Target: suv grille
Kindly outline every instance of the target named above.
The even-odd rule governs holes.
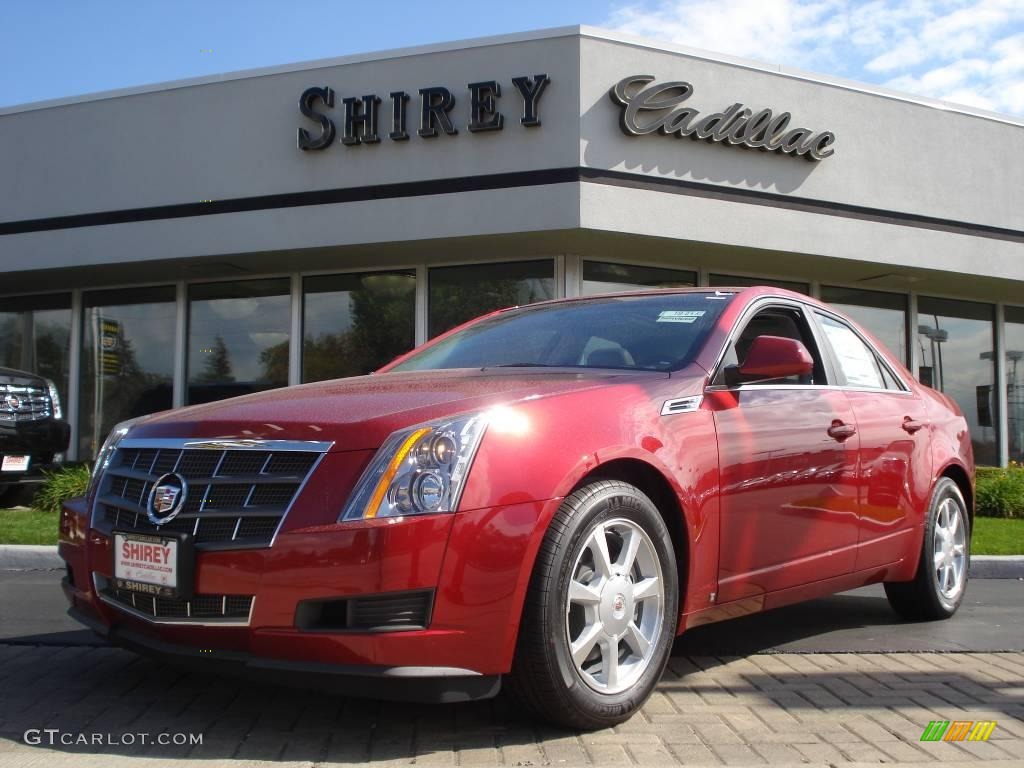
[[[42,387],[24,386],[0,383],[0,423],[15,423],[41,420],[50,418],[52,414],[52,405],[48,390]]]
[[[115,529],[148,532],[164,530],[191,534],[199,549],[222,549],[267,546],[303,484],[323,453],[313,450],[274,450],[272,440],[265,443],[270,448],[190,448],[184,447],[119,447],[112,459],[101,482],[94,513],[94,528],[107,533]],[[175,472],[187,481],[188,489],[183,508],[175,518],[162,526],[155,525],[148,519],[147,508],[150,493],[160,476]]]

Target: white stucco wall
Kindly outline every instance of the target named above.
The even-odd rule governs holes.
[[[679,193],[591,183],[567,183],[165,219],[0,235],[0,257],[5,272],[358,244],[581,228],[765,249],[956,273],[983,271],[1009,280],[1024,281],[1024,230],[1024,207],[1019,204],[1019,183],[1024,174],[1024,126],[1017,121],[785,70],[646,43],[594,30],[564,29],[307,64],[0,111],[0,225],[63,216],[449,178],[581,167],[690,182],[712,189],[741,190],[806,199],[823,206],[846,205],[1010,230],[1012,236],[982,237],[837,215],[836,211],[795,211]],[[619,108],[607,97],[612,84],[633,73],[691,82],[696,90],[688,103],[707,115],[735,102],[793,112],[793,124],[836,133],[835,155],[819,162],[657,135],[628,137],[618,129]],[[309,86],[331,86],[338,96],[332,114],[340,134],[344,96],[380,95],[380,144],[345,147],[339,141],[320,152],[300,152],[295,145],[296,127],[316,128],[299,114],[296,100]],[[426,140],[416,135],[419,87],[446,85],[457,98],[452,117],[460,133]],[[504,131],[473,134],[468,131],[470,82],[492,79],[500,82]],[[521,101],[510,78],[541,73],[552,78],[540,106],[541,127],[520,126]],[[392,90],[408,91],[407,142],[387,139]]]

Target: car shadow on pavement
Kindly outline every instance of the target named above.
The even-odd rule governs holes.
[[[558,764],[557,755],[589,754],[593,744],[629,745],[635,755],[645,748],[663,748],[685,735],[693,741],[671,749],[714,749],[720,734],[756,750],[760,740],[796,732],[801,739],[814,738],[815,727],[829,733],[841,731],[852,740],[888,739],[913,744],[930,718],[952,719],[973,708],[981,720],[1009,714],[1024,739],[1024,675],[1019,661],[961,663],[951,654],[884,656],[877,654],[786,654],[731,658],[717,655],[673,656],[655,695],[642,712],[618,728],[593,735],[559,730],[527,719],[507,697],[469,704],[427,706],[350,699],[342,695],[259,684],[180,670],[117,649],[0,646],[0,763],[7,756],[28,757],[42,749],[62,753],[169,758],[352,762],[387,760],[529,765]],[[202,744],[143,744],[141,733],[151,742],[160,734],[202,734]],[[77,734],[101,734],[101,743],[76,743]],[[51,744],[46,729],[59,729]]]
[[[874,627],[908,626],[891,609],[884,597],[853,594],[842,594],[715,623],[691,628],[675,641],[673,655],[747,655],[791,646],[788,650],[822,650],[816,639],[824,635],[834,635],[851,630]]]

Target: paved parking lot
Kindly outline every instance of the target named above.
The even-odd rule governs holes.
[[[680,641],[657,692],[641,714],[613,730],[590,734],[556,731],[524,719],[507,700],[455,706],[416,706],[364,701],[186,673],[102,644],[57,620],[47,599],[53,574],[9,576],[0,597],[0,693],[0,766],[162,766],[176,758],[190,758],[204,767],[273,761],[277,764],[326,765],[371,761],[384,765],[572,766],[577,765],[837,765],[928,762],[1024,765],[1024,657],[1021,627],[1024,584],[1013,581],[972,583],[972,603],[952,622],[907,625],[895,621],[877,591],[865,590],[693,632]],[[117,739],[126,734],[202,734],[202,745],[167,746],[118,743],[46,746],[44,729]],[[998,723],[988,742],[920,742],[925,726],[932,720],[990,720]],[[28,729],[39,729],[41,744],[23,743]],[[972,647],[1006,652],[938,652]],[[865,652],[867,648],[896,648],[896,653]]]
[[[583,735],[546,729],[517,716],[506,700],[468,705],[423,707],[361,701],[185,674],[110,647],[1,646],[0,651],[0,766],[121,765],[143,755],[164,764],[175,757],[230,763],[258,760],[327,764],[372,761],[384,764],[541,766],[546,765],[751,765],[758,764],[1006,761],[1020,766],[1024,750],[1024,654],[764,654],[747,657],[676,656],[656,693],[640,715],[613,730]],[[203,745],[176,747],[121,745],[46,748],[22,743],[25,730],[55,728],[69,734],[202,733]],[[919,742],[924,727],[932,720],[993,720],[998,723],[988,742]]]

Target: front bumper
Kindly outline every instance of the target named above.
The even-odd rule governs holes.
[[[216,650],[171,643],[124,625],[107,625],[96,616],[72,606],[68,610],[69,615],[115,645],[203,673],[234,676],[266,683],[321,690],[332,693],[408,702],[453,703],[493,697],[500,691],[501,676],[475,674],[463,669],[435,667],[391,667],[367,665],[341,665],[260,657],[245,652]],[[65,579],[65,592],[71,588]]]
[[[60,553],[70,568],[64,587],[73,616],[119,645],[191,663],[216,662],[243,674],[306,684],[320,680],[334,690],[377,697],[438,701],[456,701],[493,695],[511,666],[520,611],[538,523],[548,502],[529,502],[443,515],[352,522],[282,532],[270,548],[195,552],[195,594],[254,596],[248,617],[242,622],[164,622],[135,614],[102,598],[96,588],[112,575],[111,539],[87,527],[84,504],[74,502],[65,506]],[[299,607],[317,601],[407,592],[426,589],[434,593],[429,625],[420,629],[381,631],[303,629]]]
[[[31,459],[28,472],[22,473],[0,472],[0,485],[11,484],[38,483],[44,479],[44,470],[56,468],[54,457],[67,449],[70,431],[69,425],[64,421],[52,419],[36,422],[25,422],[0,426],[0,455],[29,455]]]

